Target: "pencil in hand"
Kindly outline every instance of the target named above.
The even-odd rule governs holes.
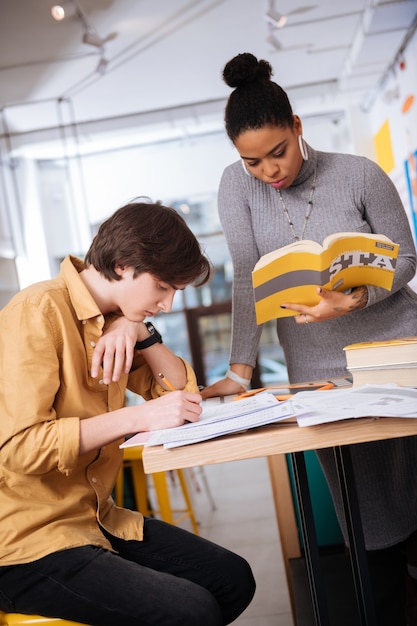
[[[168,388],[172,391],[176,391],[175,387],[172,384],[164,375],[163,373],[158,373],[158,375]]]

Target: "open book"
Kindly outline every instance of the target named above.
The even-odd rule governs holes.
[[[271,252],[261,257],[253,269],[252,275],[257,323],[261,324],[271,319],[296,315],[294,311],[279,308],[284,303],[302,304],[313,307],[321,299],[316,292],[318,286],[331,290],[344,291],[358,286],[370,284],[390,290],[392,286],[399,246],[384,235],[367,233],[341,232],[327,236],[321,245],[315,241],[305,240],[298,241]]]

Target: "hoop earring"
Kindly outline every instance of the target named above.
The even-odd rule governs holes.
[[[253,175],[249,172],[248,171],[244,163],[243,159],[241,159],[241,161],[242,167],[244,171],[247,176],[251,176]]]
[[[308,160],[308,152],[303,138],[301,134],[299,136],[298,134],[298,139],[300,152],[302,156],[303,160]]]

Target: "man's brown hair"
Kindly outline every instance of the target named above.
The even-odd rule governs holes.
[[[160,203],[132,202],[117,210],[112,216],[102,223],[85,257],[85,266],[91,265],[109,280],[119,280],[120,276],[115,271],[116,266],[134,268],[134,277],[145,272],[153,275],[163,281],[173,285],[183,285],[194,284],[198,286],[205,284],[210,278],[212,265],[202,251],[198,241],[184,220],[173,208],[164,206]]]

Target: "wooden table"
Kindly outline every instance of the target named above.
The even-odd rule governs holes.
[[[293,462],[304,542],[307,569],[316,624],[322,626],[329,625],[327,605],[320,568],[318,550],[303,451],[325,448],[333,448],[338,471],[348,530],[352,566],[361,624],[371,626],[376,624],[355,484],[350,456],[350,445],[367,442],[417,435],[417,418],[359,418],[300,428],[295,422],[283,422],[213,439],[208,441],[166,450],[162,446],[145,447],[143,454],[143,465],[146,473],[226,462],[259,457],[268,457],[273,492],[286,569],[288,578],[288,559],[296,555],[298,540],[295,535],[296,530],[288,532],[288,516],[290,516],[290,526],[296,529],[292,506],[288,508],[288,500],[291,494],[287,485],[282,490],[285,454],[290,454]]]

